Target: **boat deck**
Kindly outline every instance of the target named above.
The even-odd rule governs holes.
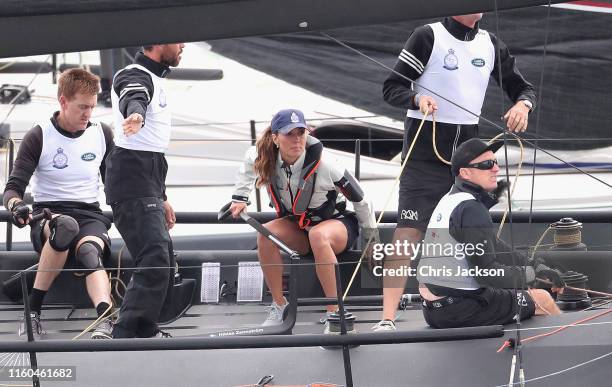
[[[264,375],[275,375],[270,386],[305,385],[316,381],[346,385],[342,350],[325,350],[319,347],[282,348],[148,351],[56,353],[37,353],[39,366],[76,366],[76,382],[53,382],[53,386],[106,386],[110,384],[126,386],[233,386],[255,384]],[[473,340],[382,345],[365,345],[350,349],[350,361],[354,386],[404,386],[408,385],[431,386],[490,386],[507,385],[512,355],[511,349],[495,353],[507,338],[515,337],[515,324],[505,326],[505,337]],[[559,316],[539,317],[523,322],[522,338],[552,331],[557,327],[608,312],[586,323],[524,345],[523,359],[527,380],[555,373],[588,361],[585,365],[531,382],[529,386],[575,386],[579,379],[584,386],[609,386],[609,369],[612,359],[612,310],[609,304],[589,311],[569,312]],[[163,328],[178,338],[205,336],[211,332],[230,328],[255,327],[266,317],[263,305],[203,305],[193,305],[184,316]],[[43,310],[43,324],[48,333],[46,340],[73,338],[94,319],[94,309],[74,309],[57,305]],[[299,307],[293,335],[320,334],[324,327],[318,321],[323,314],[322,307]],[[22,312],[21,307],[4,305],[0,314],[0,341],[15,340],[18,322]],[[419,304],[413,304],[406,310],[398,312],[398,327],[400,331],[430,330],[423,320]],[[353,307],[349,309],[357,315],[356,329],[361,333],[367,333],[380,316],[380,307]],[[29,364],[28,354],[3,352],[0,356],[0,368]],[[31,385],[25,381],[14,385]]]

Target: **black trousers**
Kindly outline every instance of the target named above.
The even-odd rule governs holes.
[[[142,337],[151,337],[159,331],[157,324],[163,304],[168,292],[173,264],[173,254],[170,237],[167,229],[162,199],[154,197],[146,197],[126,200],[112,204],[114,222],[122,237],[133,259],[137,269],[133,271],[113,332],[113,338]],[[146,269],[155,267],[159,269]]]

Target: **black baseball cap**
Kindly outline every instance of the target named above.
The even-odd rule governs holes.
[[[453,176],[458,176],[460,168],[467,167],[473,159],[488,151],[496,152],[503,145],[503,141],[496,141],[490,144],[488,144],[480,139],[476,138],[472,138],[464,142],[458,147],[456,149],[451,159],[451,169]]]

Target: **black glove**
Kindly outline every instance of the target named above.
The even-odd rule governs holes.
[[[540,259],[536,259],[533,266],[534,268],[535,274],[537,278],[544,278],[550,280],[553,284],[554,287],[561,288],[565,287],[565,283],[561,276],[563,274],[559,271],[551,268],[545,265]]]
[[[491,194],[491,195],[495,200],[500,201],[501,197],[507,194],[510,183],[506,180],[501,180],[497,182],[497,187]]]
[[[12,218],[12,223],[19,228],[25,227],[29,219],[30,213],[30,209],[23,201],[15,202],[11,208]]]

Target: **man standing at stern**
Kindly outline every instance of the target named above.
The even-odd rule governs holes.
[[[107,202],[112,207],[115,225],[121,234],[137,268],[132,274],[113,333],[113,338],[146,337],[169,337],[167,333],[161,331],[157,325],[162,307],[168,291],[173,255],[169,231],[174,225],[176,218],[165,192],[165,180],[167,172],[167,163],[164,154],[169,145],[171,129],[171,114],[165,91],[165,78],[170,71],[170,66],[177,67],[180,61],[184,43],[145,46],[143,52],[137,54],[134,63],[119,71],[114,78],[111,96],[115,123],[116,146],[107,161],[107,176],[105,187]]]

